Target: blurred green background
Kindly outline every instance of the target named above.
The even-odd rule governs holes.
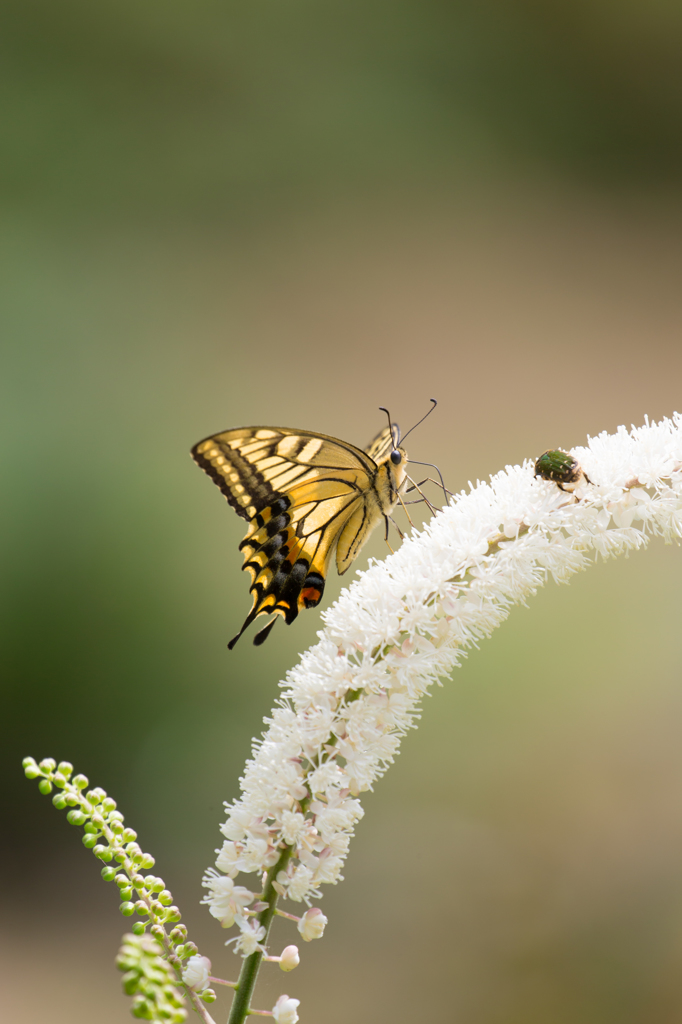
[[[237,971],[217,925],[199,905],[201,872],[213,859],[224,800],[236,795],[240,770],[285,672],[320,628],[314,611],[261,647],[225,648],[250,605],[238,551],[241,523],[187,455],[191,444],[213,431],[251,422],[303,426],[365,444],[383,424],[380,404],[409,426],[437,396],[440,408],[410,440],[412,457],[439,463],[452,490],[547,448],[584,443],[587,435],[671,413],[682,405],[682,6],[669,0],[518,0],[363,0],[212,2],[5,0],[0,13],[2,334],[2,696],[3,820],[2,1010],[9,1020],[120,1024],[130,1018],[112,960],[125,924],[78,835],[19,772],[23,755],[64,757],[113,794],[184,908],[185,918],[224,977]],[[680,550],[654,543],[644,555],[597,566],[565,588],[549,587],[505,624],[429,701],[396,766],[368,797],[343,884],[324,894],[329,930],[286,983],[274,968],[264,974],[257,1005],[268,1008],[283,989],[302,999],[302,1022],[499,1024],[672,1024],[682,1018],[682,656]],[[384,557],[378,536],[365,553]]]

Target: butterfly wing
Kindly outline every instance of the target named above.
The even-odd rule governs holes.
[[[244,568],[250,572],[253,606],[239,634],[229,643],[231,648],[247,626],[260,614],[273,613],[292,623],[301,608],[314,607],[322,598],[330,558],[338,543],[337,562],[340,573],[346,569],[382,513],[378,511],[377,476],[379,467],[368,453],[338,439],[307,431],[284,428],[252,427],[225,431],[203,440],[192,449],[193,459],[212,477],[236,512],[250,523],[240,548],[244,553]],[[262,643],[272,623],[255,638]]]

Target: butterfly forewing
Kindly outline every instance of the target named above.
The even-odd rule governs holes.
[[[329,562],[336,548],[338,572],[345,572],[376,523],[388,513],[395,502],[387,461],[394,442],[387,426],[364,452],[345,442],[313,432],[285,428],[253,427],[225,431],[203,440],[192,449],[193,459],[212,477],[236,512],[250,523],[240,547],[244,555],[244,566],[251,576],[252,608],[239,634],[230,643],[231,647],[257,615],[273,613],[292,623],[301,608],[314,607],[322,598]],[[271,628],[271,623],[257,637],[255,642],[262,642]]]

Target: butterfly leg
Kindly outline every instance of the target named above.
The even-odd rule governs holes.
[[[394,527],[398,533],[401,540],[405,540],[405,535],[401,529],[392,516],[389,516],[391,522]]]
[[[415,482],[407,475],[405,479],[409,480],[413,488],[416,489],[421,496],[422,500],[427,504],[427,506],[432,513],[436,513],[436,509],[426,496],[422,491],[420,485]]]
[[[433,482],[440,486],[443,491],[446,503],[449,495],[451,498],[454,494],[446,488],[444,482],[441,471],[437,465],[409,459],[412,464],[428,466],[435,469],[438,475],[438,481],[428,478]]]
[[[388,547],[391,554],[394,554],[394,551],[390,544],[388,539],[389,535],[389,517],[384,514],[385,524],[385,542]]]
[[[398,490],[398,499],[402,507],[406,514],[410,526],[414,527],[414,524],[411,518],[404,502],[402,496]],[[399,530],[400,535],[402,540],[404,534]]]

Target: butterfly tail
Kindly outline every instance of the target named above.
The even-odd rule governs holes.
[[[229,642],[227,646],[229,650],[232,650],[244,632],[256,618],[259,613],[258,605],[256,604],[245,620],[240,630]]]

